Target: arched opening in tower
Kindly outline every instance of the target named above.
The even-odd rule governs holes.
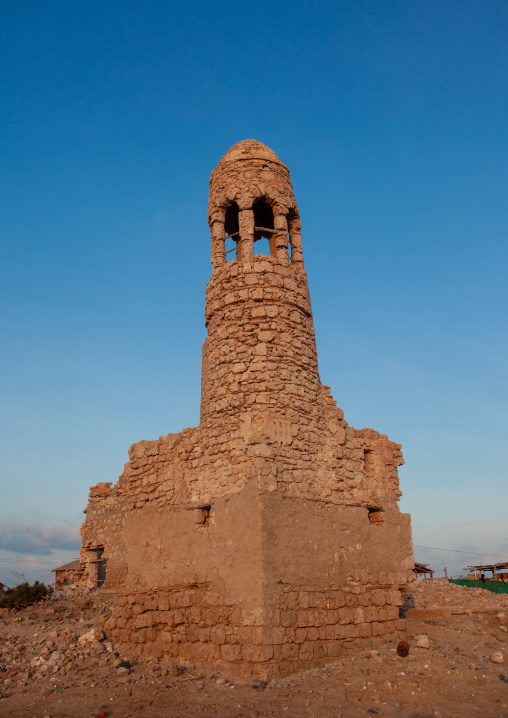
[[[226,237],[225,247],[227,260],[231,260],[236,259],[237,242],[240,238],[239,231],[239,208],[237,203],[232,203],[226,210],[224,225],[224,229]]]
[[[254,251],[255,255],[264,254],[276,256],[274,225],[274,216],[272,208],[266,200],[262,198],[254,202],[253,206],[254,218]]]

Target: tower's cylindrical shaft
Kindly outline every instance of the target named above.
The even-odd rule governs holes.
[[[208,335],[203,347],[201,416],[201,433],[214,463],[214,473],[222,471],[224,483],[228,483],[230,474],[254,457],[268,461],[276,452],[278,480],[294,483],[293,469],[310,482],[324,434],[324,419],[314,331],[306,274],[303,265],[298,210],[287,169],[272,151],[259,143],[249,140],[234,146],[221,160],[210,181],[209,213],[214,257],[213,274],[207,287],[205,312]],[[237,257],[228,262],[220,244],[228,232],[237,242]],[[270,255],[254,255],[255,238],[268,237]],[[255,227],[256,215],[259,222],[270,226]]]

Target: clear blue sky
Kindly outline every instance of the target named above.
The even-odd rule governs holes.
[[[207,198],[209,175],[223,153],[240,139],[255,138],[270,146],[290,168],[302,219],[304,250],[316,327],[321,375],[353,426],[375,428],[402,444],[407,464],[400,471],[403,510],[412,512],[415,545],[479,552],[479,556],[416,549],[416,558],[458,570],[475,559],[508,557],[507,404],[507,328],[508,4],[506,0],[392,1],[356,0],[227,2],[93,1],[10,3],[3,8],[0,41],[1,441],[0,581],[13,584],[12,569],[49,579],[49,569],[77,555],[77,532],[90,485],[119,477],[131,443],[198,424],[204,292],[210,273]]]

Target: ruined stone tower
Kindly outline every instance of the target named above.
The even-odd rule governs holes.
[[[212,236],[212,258],[213,274],[207,289],[205,315],[208,334],[203,351],[201,432],[228,485],[240,479],[239,472],[258,477],[260,485],[270,490],[280,488],[292,495],[318,495],[324,477],[322,455],[326,424],[318,370],[315,339],[306,276],[303,263],[299,217],[287,168],[270,149],[251,139],[237,144],[221,159],[210,180],[209,219]],[[255,243],[266,237],[270,255],[254,255]],[[227,262],[225,235],[235,242],[236,259]]]
[[[299,214],[287,168],[270,149],[251,139],[236,144],[222,157],[210,180],[209,219],[212,241],[212,275],[206,291],[205,318],[208,334],[203,347],[201,426],[131,446],[126,467],[116,485],[100,484],[91,489],[81,552],[84,582],[114,591],[116,607],[104,627],[109,639],[130,651],[200,666],[221,664],[230,674],[265,677],[335,657],[356,643],[402,629],[398,613],[401,586],[412,579],[413,563],[409,515],[399,513],[397,468],[403,461],[399,446],[373,430],[350,428],[327,388],[320,384],[310,301],[303,259]],[[265,241],[267,254],[255,254],[255,248]]]

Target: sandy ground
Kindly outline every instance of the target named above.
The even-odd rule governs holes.
[[[175,676],[177,670],[154,661],[132,661],[132,668],[118,671],[117,664],[128,656],[118,656],[108,642],[80,642],[78,638],[96,626],[97,616],[109,609],[106,604],[83,593],[60,594],[56,600],[12,614],[4,611],[0,616],[0,716],[35,718],[90,717],[104,713],[112,718],[193,717],[209,716],[216,718],[271,716],[307,716],[333,718],[376,715],[419,718],[446,718],[470,716],[508,718],[508,595],[497,595],[484,590],[459,587],[439,581],[421,581],[411,590],[414,607],[407,612],[407,629],[386,641],[315,669],[267,684],[264,689],[209,673],[204,675],[190,668]],[[396,645],[401,638],[410,643],[410,654],[404,658],[397,656]],[[417,647],[418,635],[427,637],[429,648]],[[503,664],[491,659],[501,652]]]

